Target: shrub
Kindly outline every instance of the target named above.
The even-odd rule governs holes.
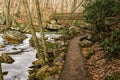
[[[98,32],[108,32],[109,31],[109,27],[107,26],[105,22],[106,22],[106,18],[110,17],[114,17],[118,15],[120,7],[120,1],[118,0],[86,0],[85,4],[83,5],[85,9],[84,12],[85,21],[88,23],[89,23],[95,26],[95,30]]]
[[[116,30],[118,31],[114,31],[110,37],[105,39],[101,44],[101,45],[107,53],[106,54],[106,60],[110,60],[111,58],[117,56],[115,55],[119,55],[120,47],[120,30]]]
[[[103,80],[120,80],[120,73],[119,72],[115,72],[113,73],[109,76],[108,76]]]

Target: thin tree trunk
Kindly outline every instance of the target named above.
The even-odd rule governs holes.
[[[71,12],[75,9],[77,2],[77,0],[73,0]]]
[[[6,22],[7,26],[11,27],[10,26],[10,0],[6,0],[6,5],[7,3],[6,8]]]
[[[2,70],[1,61],[0,63],[0,80],[4,80],[3,77]]]
[[[73,13],[81,6],[84,1],[85,0],[83,0],[77,5],[79,6],[77,6],[73,9],[71,13]]]
[[[41,18],[41,14],[40,10],[39,1],[37,0],[35,0],[36,4],[36,10],[38,22],[41,34],[43,47],[44,51],[44,54],[47,61],[48,61],[47,48],[46,47],[45,40],[45,36],[43,31],[43,27]]]
[[[62,0],[61,5],[61,11],[63,14],[64,8],[64,0]]]
[[[7,25],[8,16],[7,18],[7,5],[6,0],[2,0],[3,12],[5,16],[5,19]]]
[[[32,36],[33,36],[33,40],[36,48],[37,50],[37,55],[39,60],[41,60],[43,66],[44,64],[45,66],[45,59],[44,54],[43,56],[41,49],[40,51],[40,46],[36,35],[35,32],[35,30],[33,24],[32,19],[28,5],[27,0],[23,0],[24,7],[27,15],[28,21],[29,19],[29,24]]]
[[[47,9],[49,6],[48,7],[49,4],[49,0],[47,0],[46,5]]]
[[[12,21],[12,26],[15,22],[15,18],[19,11],[20,6],[21,2],[21,0],[19,0],[15,7],[14,12],[13,10]]]
[[[32,12],[32,8],[33,2],[32,4],[33,0],[29,0],[29,6],[30,4],[29,8],[30,6],[30,12]]]

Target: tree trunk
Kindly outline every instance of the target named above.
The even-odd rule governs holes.
[[[0,63],[0,80],[4,80],[3,77],[2,70],[1,61]]]
[[[32,10],[33,0],[29,0],[29,2],[30,12],[32,12]]]
[[[64,0],[62,0],[61,5],[61,11],[63,14],[64,8]]]
[[[41,14],[40,10],[39,1],[37,0],[35,0],[36,4],[36,7],[37,11],[36,9],[38,23],[39,24],[40,34],[41,32],[42,41],[44,52],[45,57],[48,62],[47,58],[48,60],[47,50],[45,42],[45,36],[44,35],[42,22],[41,18]]]
[[[23,0],[24,7],[27,15],[27,19],[29,20],[29,25],[33,39],[35,46],[37,50],[37,55],[39,60],[41,60],[43,66],[44,64],[45,66],[45,59],[44,54],[43,56],[41,49],[40,51],[40,46],[36,35],[35,32],[35,30],[33,24],[32,19],[28,5],[27,0]]]
[[[71,12],[72,13],[73,13],[83,4],[84,0],[83,0],[78,4],[79,5],[75,7]]]
[[[21,2],[21,0],[19,0],[15,7],[14,12],[13,10],[12,21],[12,25],[14,25],[16,16],[18,14]]]
[[[9,17],[10,17],[9,13],[10,9],[9,11],[10,7],[10,0],[2,0],[3,4],[4,12],[6,20],[6,25],[9,26],[10,26],[10,22]]]
[[[47,0],[46,5],[47,9],[49,6],[49,0]]]
[[[73,0],[71,11],[71,12],[75,9],[77,2],[77,0]]]

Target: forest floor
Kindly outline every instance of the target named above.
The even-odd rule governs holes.
[[[105,52],[99,45],[99,43],[94,43],[92,46],[88,47],[82,48],[82,53],[84,56],[85,58],[88,54],[87,55],[88,51],[93,50],[95,51],[94,54],[93,54],[88,58],[86,58],[86,62],[85,60],[87,72],[89,76],[89,80],[104,80],[105,77],[112,74],[112,73],[116,72],[120,72],[120,58],[118,57],[113,58],[108,62],[106,62],[105,53]],[[114,79],[115,80],[120,80],[120,79]],[[109,79],[112,80],[113,80],[113,79]]]
[[[61,80],[87,80],[85,67],[84,62],[84,60],[82,56],[80,48],[79,43],[81,36],[78,36],[76,37],[71,40],[70,41],[69,48],[68,46],[68,51],[66,55],[66,58],[63,72],[61,76]]]

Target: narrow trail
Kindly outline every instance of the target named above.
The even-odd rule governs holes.
[[[86,76],[86,72],[84,63],[84,59],[83,59],[79,45],[79,40],[84,36],[81,36],[73,38],[70,42],[70,44],[68,48],[68,53],[67,51],[66,58],[64,68],[62,73],[61,78],[60,80],[88,80]]]

